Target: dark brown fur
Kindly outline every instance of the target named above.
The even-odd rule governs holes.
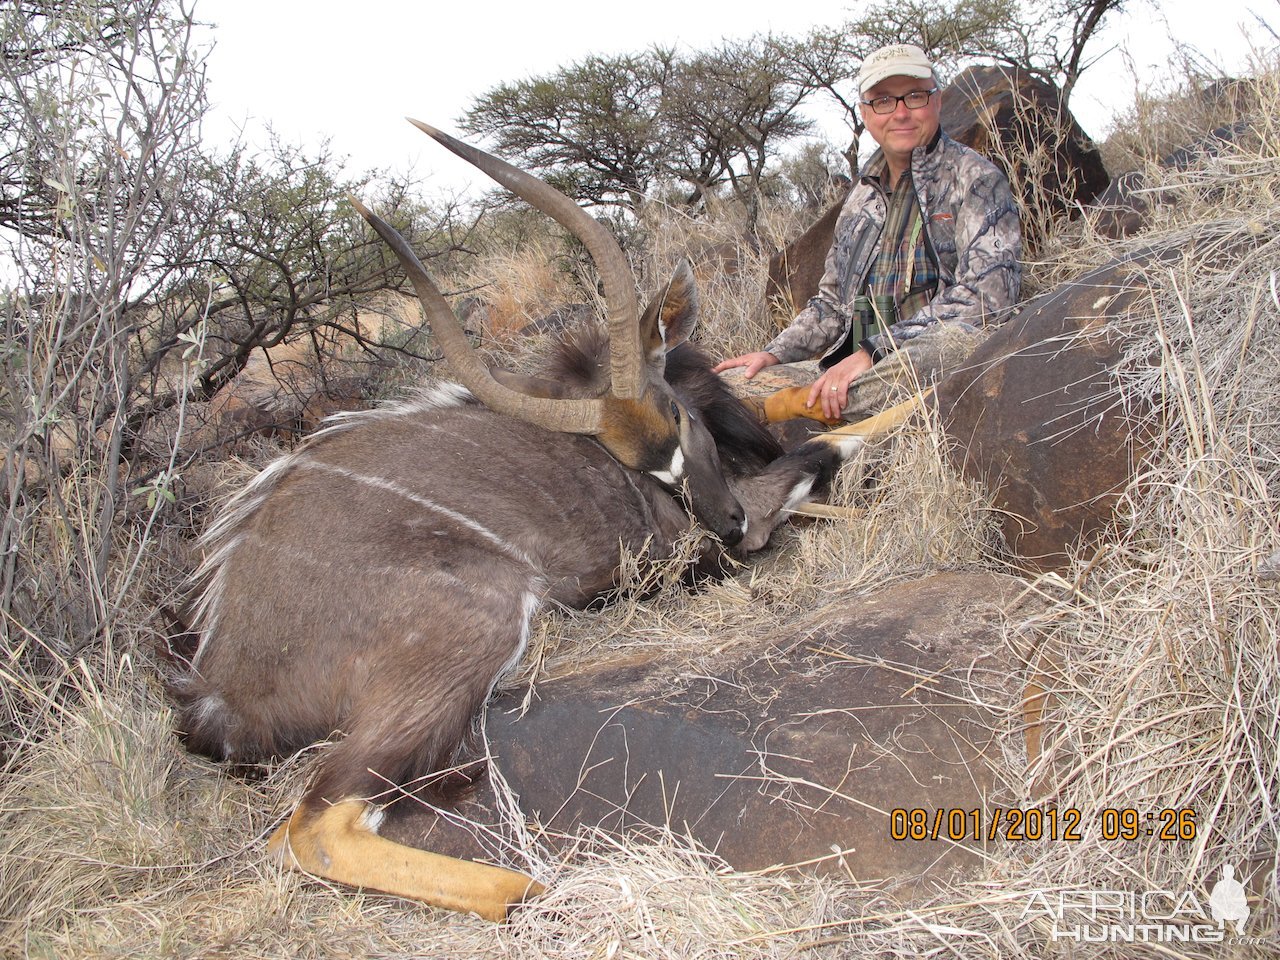
[[[409,784],[450,765],[498,676],[518,658],[534,608],[547,600],[579,608],[614,587],[620,547],[661,559],[690,524],[681,501],[649,475],[622,466],[593,438],[544,430],[469,402],[437,404],[424,401],[353,416],[318,435],[246,490],[207,539],[208,556],[194,610],[202,641],[191,668],[172,685],[187,742],[193,750],[241,764],[278,756],[334,736],[306,802],[382,795],[390,785]],[[710,371],[710,363],[687,344],[668,353],[665,382],[687,410],[711,431],[727,473],[776,503],[748,506],[748,514],[766,516],[800,482],[825,479],[835,456],[828,449],[781,460],[778,445]],[[570,391],[595,392],[608,340],[586,332],[565,342],[546,371],[551,379],[576,378]]]

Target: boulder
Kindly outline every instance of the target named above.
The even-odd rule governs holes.
[[[1086,211],[1099,234],[1110,239],[1121,239],[1143,228],[1147,223],[1153,202],[1172,202],[1173,194],[1152,187],[1149,178],[1140,171],[1130,171],[1116,178]],[[1230,145],[1238,142],[1252,132],[1252,126],[1247,120],[1239,120],[1231,124],[1218,127],[1190,144],[1172,151],[1160,161],[1159,166],[1171,170],[1185,170],[1216,158]]]
[[[967,835],[962,839],[894,840],[913,815],[892,812],[922,810],[932,832],[936,810],[980,810],[999,800],[1000,735],[1021,693],[1014,686],[1015,664],[1000,637],[995,611],[1016,591],[1016,581],[987,574],[940,574],[918,582],[893,584],[797,627],[786,640],[735,652],[733,661],[713,671],[691,669],[652,653],[539,682],[526,712],[519,694],[500,697],[488,710],[487,729],[494,767],[513,788],[538,837],[555,850],[569,849],[585,828],[624,836],[668,830],[710,849],[740,871],[790,865],[869,880],[928,881],[972,869],[981,862],[980,845],[972,840],[973,819],[961,814],[942,828]],[[415,804],[383,830],[393,838],[457,856],[491,855],[504,842],[492,792],[486,781],[470,798],[441,816]]]
[[[1032,572],[1064,569],[1070,552],[1083,541],[1096,536],[1110,523],[1118,497],[1128,485],[1148,447],[1143,435],[1134,431],[1143,411],[1123,409],[1114,372],[1123,357],[1124,340],[1117,324],[1147,292],[1140,268],[1162,254],[1147,252],[1098,268],[1037,298],[997,330],[975,352],[965,366],[937,385],[936,401],[955,465],[991,489],[1008,549],[1020,564]]]
[[[942,127],[949,135],[993,160],[1005,171],[1016,194],[1020,192],[1029,208],[1043,218],[1075,213],[1081,205],[1091,203],[1110,183],[1099,151],[1062,104],[1060,92],[1053,86],[1022,71],[988,65],[965,69],[945,90],[941,115]],[[1035,232],[1036,224],[1023,223],[1024,242],[1032,255],[1041,239]]]
[[[785,325],[816,294],[825,266],[826,257],[831,245],[836,221],[849,191],[845,189],[821,217],[782,250],[770,257],[766,287],[766,302],[771,314]]]

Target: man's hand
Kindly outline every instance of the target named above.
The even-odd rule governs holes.
[[[847,401],[849,385],[873,366],[872,356],[864,349],[858,351],[826,370],[810,388],[805,405],[812,406],[820,401],[823,415],[831,419],[839,419]]]
[[[756,352],[724,360],[713,368],[713,372],[718,373],[737,367],[745,367],[743,379],[752,379],[761,369],[779,363],[778,358],[770,353],[766,352]]]

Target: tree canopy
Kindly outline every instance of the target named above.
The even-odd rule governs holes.
[[[808,130],[812,123],[797,112],[812,88],[787,70],[774,45],[764,38],[754,38],[685,56],[657,46],[638,54],[588,57],[545,76],[501,84],[479,97],[460,122],[464,130],[489,139],[497,152],[539,174],[567,193],[589,203],[617,205],[635,209],[658,183],[681,183],[691,203],[698,203],[708,191],[727,183],[745,200],[757,188],[766,162],[780,144]]]
[[[582,202],[636,209],[657,186],[678,186],[689,204],[696,206],[717,189],[727,189],[752,212],[763,187],[767,166],[788,143],[811,131],[814,124],[803,108],[815,95],[839,105],[852,135],[845,157],[855,166],[862,125],[855,82],[863,57],[886,43],[907,42],[921,45],[937,63],[942,80],[975,63],[993,63],[1019,69],[1059,87],[1065,105],[1077,80],[1093,61],[1085,50],[1108,18],[1129,0],[1048,0],[880,0],[846,23],[818,28],[803,37],[757,36],[687,53],[656,47],[637,54],[589,57],[544,76],[499,85],[476,99],[460,123],[469,133],[488,138],[496,152],[540,174]]]

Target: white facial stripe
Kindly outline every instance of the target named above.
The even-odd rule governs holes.
[[[649,471],[650,475],[669,486],[676,487],[680,485],[680,478],[684,476],[684,457],[683,450],[677,446],[668,468],[664,470]]]

